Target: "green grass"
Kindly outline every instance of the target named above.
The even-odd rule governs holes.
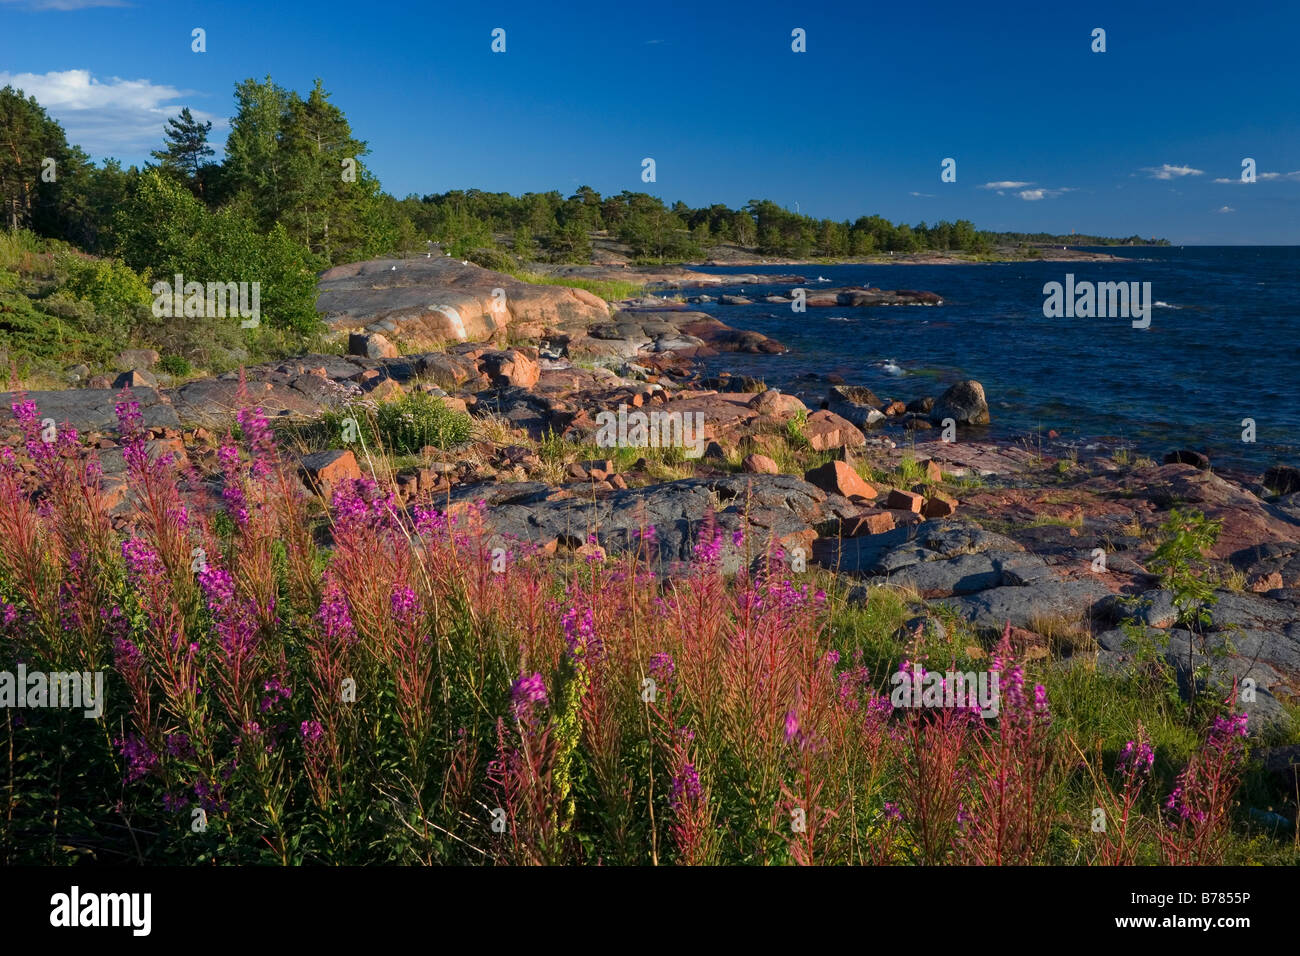
[[[641,292],[644,288],[644,284],[621,280],[602,280],[577,277],[558,277],[521,269],[510,273],[517,279],[534,284],[573,287],[590,292],[607,301],[615,301],[629,298]]]
[[[379,403],[378,407],[357,402],[337,410],[326,411],[311,423],[298,429],[299,440],[310,449],[340,448],[352,432],[351,423],[355,423],[355,439],[372,451],[378,450],[394,456],[417,455],[424,446],[431,446],[445,451],[466,444],[474,433],[474,423],[470,416],[450,407],[439,398],[422,392],[413,392],[393,401]]]

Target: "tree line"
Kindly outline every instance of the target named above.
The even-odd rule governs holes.
[[[313,321],[308,276],[330,265],[388,254],[421,251],[432,241],[457,255],[500,267],[519,260],[590,261],[594,234],[625,242],[636,259],[666,261],[702,258],[717,243],[730,243],[764,255],[792,257],[852,257],[931,250],[985,253],[1005,242],[1058,242],[1066,237],[981,232],[968,220],[908,225],[874,215],[841,221],[814,218],[787,210],[771,200],[752,200],[739,210],[720,204],[696,208],[630,190],[608,197],[585,185],[567,198],[557,191],[519,195],[470,189],[398,199],[384,192],[364,161],[369,152],[318,80],[306,97],[278,85],[269,77],[235,85],[235,112],[221,162],[213,162],[209,122],[198,121],[187,107],[167,123],[162,144],[142,170],[110,159],[96,166],[34,99],[7,85],[0,93],[0,213],[9,230],[26,229],[96,254],[121,257],[134,270],[156,276],[213,270],[225,281],[259,273],[264,283],[284,286],[282,301],[270,310],[281,326],[306,328]],[[1068,237],[1068,242],[1107,244],[1129,241],[1092,237]]]

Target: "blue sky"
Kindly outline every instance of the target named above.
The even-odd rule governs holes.
[[[141,163],[160,141],[164,120],[185,105],[215,120],[213,142],[222,142],[237,80],[270,74],[278,83],[305,92],[318,75],[372,152],[366,163],[398,197],[467,187],[506,191],[641,190],[694,205],[765,198],[812,215],[840,219],[873,213],[912,223],[965,217],[988,229],[1166,236],[1176,243],[1300,243],[1300,73],[1294,65],[1300,3],[1055,2],[755,3],[362,3],[331,0],[200,3],[141,0],[0,0],[0,83],[14,83],[39,99],[91,155]],[[207,53],[191,53],[192,28],[207,30]],[[941,160],[957,160],[957,182],[940,182]],[[1257,182],[1240,182],[1244,157],[1257,160]],[[657,182],[641,182],[642,158],[656,159]],[[791,52],[791,30],[806,30],[807,53]],[[491,30],[506,30],[506,53],[491,53]],[[1092,53],[1092,30],[1106,29],[1106,53]]]

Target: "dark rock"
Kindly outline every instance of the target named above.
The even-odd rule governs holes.
[[[1288,495],[1300,491],[1300,468],[1289,466],[1279,465],[1270,468],[1265,471],[1263,478],[1264,485],[1279,495]]]
[[[1110,593],[1101,582],[1086,580],[1050,580],[1033,586],[1001,586],[970,595],[941,599],[939,603],[947,606],[977,627],[1000,631],[1008,620],[1015,627],[1032,628],[1035,619],[1046,617],[1084,617],[1095,601]]]
[[[1177,619],[1177,610],[1174,606],[1172,592],[1156,589],[1137,595],[1112,594],[1099,601],[1094,609],[1094,614],[1102,621],[1115,624],[1131,621],[1149,628],[1164,629],[1172,627]]]
[[[886,416],[877,408],[881,403],[879,399],[869,388],[858,386],[833,386],[828,393],[826,409],[860,428],[870,427],[884,420]]]
[[[60,429],[68,423],[82,434],[93,432],[116,434],[118,426],[115,405],[122,397],[120,390],[87,388],[50,391],[34,391],[26,393],[26,398],[36,404],[38,420],[52,417]],[[132,397],[139,404],[143,423],[146,427],[180,429],[180,422],[175,411],[153,387],[132,388]],[[0,438],[17,431],[16,424],[10,415],[0,415]],[[0,393],[0,408],[8,409],[16,399],[15,393]]]
[[[907,403],[906,410],[911,413],[918,414],[928,414],[933,408],[935,401],[933,397],[926,396],[921,398],[915,399]]]
[[[737,570],[747,557],[762,554],[770,537],[788,552],[795,547],[809,548],[815,535],[811,524],[821,519],[827,499],[825,493],[796,477],[785,475],[740,475],[717,478],[686,479],[642,488],[609,491],[593,500],[587,493],[572,497],[539,483],[463,487],[452,491],[451,500],[464,506],[482,497],[488,502],[488,523],[502,538],[530,541],[544,547],[562,539],[584,541],[593,533],[601,547],[612,556],[642,546],[635,533],[646,524],[655,527],[654,563],[660,572],[686,570],[706,515],[714,511],[718,528],[722,530],[722,565],[725,571]],[[731,533],[744,529],[750,540],[734,543]]]
[[[938,399],[930,412],[930,422],[939,426],[945,418],[951,418],[959,425],[984,425],[990,422],[989,411],[983,387],[978,381],[966,380],[953,385]]]
[[[120,374],[112,383],[115,389],[148,387],[156,388],[158,384],[157,379],[149,372],[140,368]]]

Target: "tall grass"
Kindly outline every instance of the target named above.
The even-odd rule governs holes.
[[[897,596],[873,595],[852,608],[787,571],[784,553],[757,530],[725,532],[709,519],[700,530],[690,565],[672,578],[656,573],[657,529],[639,528],[621,559],[556,558],[493,533],[482,504],[439,510],[428,499],[404,510],[391,490],[366,479],[338,485],[324,526],[312,526],[307,495],[256,408],[239,412],[240,439],[222,442],[218,485],[151,453],[135,402],[124,392],[118,410],[130,481],[125,530],[115,530],[95,457],[68,428],[47,443],[31,404],[14,405],[23,443],[0,451],[0,667],[108,670],[107,708],[101,721],[59,709],[6,710],[0,846],[5,862],[624,864],[1060,863],[1059,845],[1073,840],[1082,862],[1219,862],[1232,850],[1233,802],[1246,753],[1240,718],[1219,715],[1204,747],[1191,748],[1165,809],[1155,805],[1155,787],[1099,805],[1101,794],[1132,791],[1129,763],[1106,771],[1103,753],[1078,763],[1077,722],[1057,712],[1005,635],[992,660],[1005,688],[996,720],[956,708],[896,709],[888,692],[903,646],[884,640],[908,610]],[[949,668],[948,646],[926,647],[920,629],[907,638],[904,663]],[[1123,832],[1089,833],[1086,807],[1122,806]],[[745,571],[723,575],[726,550],[743,551]]]

